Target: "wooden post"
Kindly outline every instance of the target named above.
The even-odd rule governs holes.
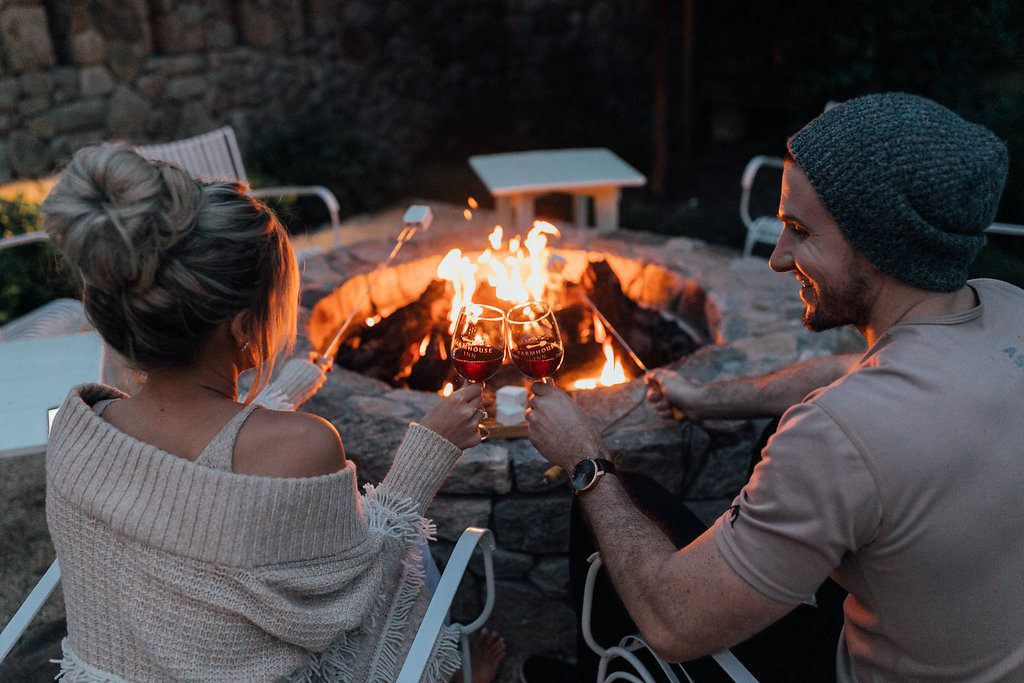
[[[654,16],[654,73],[652,163],[650,178],[650,186],[653,196],[662,196],[665,190],[668,161],[668,113],[669,89],[668,76],[670,16],[670,0],[656,0]]]
[[[693,70],[695,10],[696,4],[694,0],[683,0],[682,51],[682,84],[680,122],[681,136],[679,153],[680,175],[683,182],[692,181],[692,152],[693,100],[694,93],[693,82]]]

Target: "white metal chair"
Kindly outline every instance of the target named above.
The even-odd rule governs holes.
[[[411,646],[398,678],[398,683],[418,683],[427,665],[431,653],[447,617],[448,612],[474,551],[478,547],[482,550],[485,574],[486,591],[485,604],[480,615],[468,625],[453,625],[459,630],[463,667],[463,681],[471,681],[472,677],[468,636],[482,627],[492,612],[495,596],[493,562],[492,555],[495,545],[492,532],[488,529],[469,527],[463,532],[450,557]]]
[[[600,658],[597,679],[597,683],[608,683],[618,680],[628,681],[632,683],[655,683],[659,680],[675,683],[680,683],[680,675],[685,680],[693,683],[694,679],[678,664],[666,663],[659,657],[640,634],[626,636],[617,644],[606,648],[595,642],[591,630],[591,615],[595,582],[602,563],[599,553],[595,552],[588,559],[590,565],[586,579],[582,609],[581,628],[586,643]],[[735,683],[757,683],[757,680],[728,649],[712,655],[713,659]],[[623,671],[608,672],[609,665],[615,660],[621,660],[628,664],[635,673]],[[653,660],[658,668],[653,673],[636,653],[646,650],[645,657]]]
[[[752,188],[757,174],[762,168],[782,169],[785,163],[781,158],[763,155],[757,155],[748,162],[741,177],[741,194],[739,212],[742,221],[747,230],[743,251],[743,256],[750,256],[755,243],[759,242],[774,245],[781,233],[783,225],[775,215],[766,215],[752,218],[750,214],[750,201]]]
[[[204,134],[181,140],[158,144],[138,146],[136,150],[143,156],[155,160],[169,161],[179,165],[195,176],[213,180],[239,181],[247,184],[248,180],[234,131],[229,125]],[[339,204],[335,195],[325,186],[315,185],[311,186],[289,186],[253,189],[249,193],[257,197],[272,197],[310,195],[318,196],[328,208],[333,235],[334,247],[340,246],[340,229]]]

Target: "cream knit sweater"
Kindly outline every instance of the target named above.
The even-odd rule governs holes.
[[[360,496],[353,462],[336,474],[300,479],[254,477],[207,468],[141,442],[113,427],[90,409],[97,401],[123,395],[102,385],[82,385],[68,395],[54,424],[47,453],[47,518],[62,570],[69,633],[61,668],[65,680],[170,680],[265,681],[287,676],[302,680],[392,681],[396,677],[426,602],[419,552],[432,527],[422,514],[462,451],[427,428],[412,424],[383,483]],[[454,632],[439,638],[427,680],[445,680],[458,666]]]

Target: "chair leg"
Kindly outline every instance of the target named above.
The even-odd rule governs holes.
[[[748,230],[745,240],[744,246],[742,254],[745,258],[751,256],[753,247],[755,240],[756,236],[754,232],[750,230]]]
[[[588,226],[589,222],[588,218],[589,208],[589,196],[582,194],[573,194],[573,212],[575,227],[579,230],[585,230]]]
[[[596,220],[596,231],[601,233],[614,232],[619,228],[619,205],[620,191],[617,187],[597,190],[594,195]]]
[[[532,225],[534,218],[534,196],[530,195],[522,194],[516,195],[511,198],[513,208],[515,215],[515,229],[518,231],[528,231]]]

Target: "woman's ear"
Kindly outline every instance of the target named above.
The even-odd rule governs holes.
[[[248,321],[248,315],[246,311],[241,311],[234,316],[230,322],[230,332],[238,347],[251,344],[251,340],[247,339],[246,324]]]

